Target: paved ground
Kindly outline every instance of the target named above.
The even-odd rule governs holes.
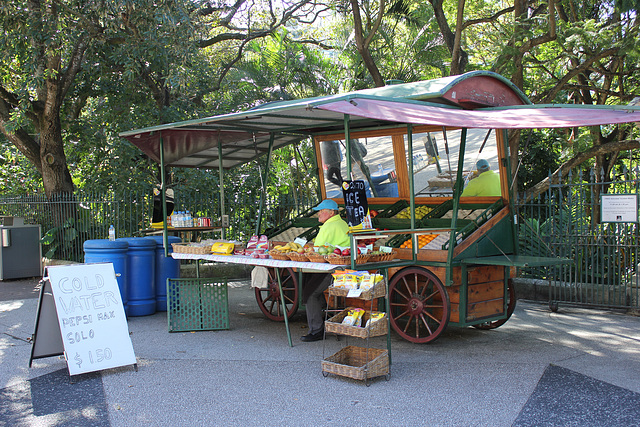
[[[138,373],[129,366],[80,376],[70,385],[65,362],[58,357],[38,359],[28,368],[37,297],[34,280],[0,282],[0,426],[72,426],[325,425],[534,426],[640,426],[640,318],[612,312],[561,307],[558,313],[551,313],[545,305],[520,301],[511,320],[497,330],[483,331],[450,327],[440,339],[430,345],[414,345],[393,336],[391,380],[377,379],[368,387],[358,381],[321,374],[320,361],[323,356],[323,342],[301,343],[296,338],[305,332],[302,312],[293,320],[294,348],[288,347],[283,325],[263,319],[248,285],[230,289],[230,331],[168,334],[166,313],[129,318],[129,328],[139,367]],[[324,344],[324,354],[332,354],[345,344],[334,337]]]

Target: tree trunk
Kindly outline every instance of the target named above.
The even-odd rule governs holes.
[[[354,21],[354,27],[356,47],[362,58],[364,63],[372,78],[376,87],[381,87],[385,85],[385,82],[369,50],[369,46],[374,35],[377,31],[382,20],[384,9],[385,0],[379,0],[379,7],[378,16],[375,23],[365,39],[359,4],[357,0],[350,0]]]
[[[50,114],[43,113],[40,119],[40,136],[39,134],[41,167],[44,188],[47,198],[52,199],[61,194],[66,193],[73,193],[74,185],[67,164],[62,135],[59,114],[57,112]]]

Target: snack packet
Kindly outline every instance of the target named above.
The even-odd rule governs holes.
[[[353,326],[356,325],[357,321],[361,318],[364,313],[364,310],[359,308],[354,308],[356,309],[349,309],[347,315],[343,320],[341,324],[349,326]]]
[[[359,281],[359,275],[354,272],[346,274],[345,273],[344,278],[343,287],[347,289],[358,289]]]
[[[378,312],[371,312],[369,318],[366,323],[364,328],[369,327],[370,324],[379,320],[383,318],[385,314],[386,313]]]
[[[360,289],[364,290],[368,290],[370,289],[374,286],[375,274],[366,274],[362,276],[362,279],[360,283]]]

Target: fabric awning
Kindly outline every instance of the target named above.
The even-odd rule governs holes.
[[[353,131],[406,124],[428,125],[453,128],[508,129],[567,128],[635,122],[640,122],[640,107],[586,105],[533,105],[522,92],[504,77],[488,71],[473,71],[463,75],[375,88],[319,97],[268,103],[246,111],[166,124],[124,132],[120,134],[155,161],[160,162],[160,146],[164,147],[163,157],[165,166],[229,169],[251,161],[274,149],[298,142],[309,136],[344,132],[344,114],[350,115],[349,127]]]
[[[368,99],[355,97],[347,101],[343,100],[317,106],[317,108],[354,116],[404,123],[487,129],[524,129],[547,128],[567,128],[636,122],[640,122],[640,111],[639,107],[556,105],[528,105],[490,108],[471,110],[451,109],[405,101]]]

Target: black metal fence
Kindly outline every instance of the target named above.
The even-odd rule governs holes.
[[[631,195],[636,201],[640,184],[640,175],[637,169],[614,172],[615,181],[603,182],[603,176],[598,177],[593,170],[586,174],[566,175],[533,201],[518,203],[520,253],[539,256],[557,256],[571,259],[572,263],[567,265],[526,270],[524,275],[549,280],[549,297],[552,307],[558,303],[617,308],[640,308],[639,299],[640,291],[638,273],[639,265],[638,252],[640,240],[637,205],[634,212],[625,218],[621,215],[616,222],[603,222],[602,195]],[[605,205],[605,216],[608,209],[628,209],[630,206],[609,206]]]
[[[638,222],[601,222],[601,194],[637,194],[640,186],[640,172],[636,169],[622,171],[616,174],[616,181],[604,182],[592,172],[587,175],[567,175],[534,200],[526,202],[521,200],[516,203],[521,253],[539,256],[557,256],[573,260],[571,265],[522,270],[520,275],[549,281],[550,301],[563,303],[605,307],[640,308],[639,263],[640,230]],[[43,252],[47,257],[83,262],[82,244],[85,240],[106,238],[110,224],[115,225],[117,237],[140,235],[138,231],[150,227],[153,204],[153,187],[143,191],[94,194],[82,192],[50,202],[44,196],[0,197],[0,214],[24,217],[30,223],[42,225],[43,235]],[[230,216],[230,226],[226,231],[226,238],[245,241],[255,233],[260,204],[257,195],[235,192],[225,196],[225,212]],[[318,203],[317,196],[298,192],[265,197],[261,230],[282,224]],[[196,215],[218,220],[220,213],[218,188],[209,191],[179,187],[175,189],[175,210],[188,210]]]
[[[140,231],[151,228],[153,208],[153,187],[138,192],[124,191],[108,193],[89,193],[81,191],[49,201],[43,196],[0,197],[0,215],[23,217],[28,223],[41,225],[43,235],[42,246],[44,257],[82,262],[84,258],[83,245],[85,240],[107,238],[110,225],[114,225],[117,237],[128,237],[140,235]],[[225,229],[225,238],[245,241],[255,233],[260,206],[260,198],[253,194],[234,193],[225,197],[225,214],[229,215],[229,227]],[[275,197],[266,195],[264,202],[263,213],[261,220],[262,230],[272,227],[296,216],[318,203],[317,197],[299,192],[294,195],[282,194]],[[175,187],[174,210],[189,211],[198,217],[210,217],[215,224],[220,218],[220,202],[217,188],[210,191],[180,187]]]

